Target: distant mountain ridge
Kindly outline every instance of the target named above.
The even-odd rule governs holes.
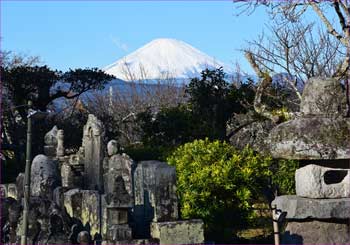
[[[201,71],[207,68],[212,69],[223,67],[225,73],[229,74],[233,73],[232,69],[226,64],[208,55],[186,43],[175,39],[161,38],[152,41],[128,55],[105,67],[104,71],[109,74],[113,75],[117,78],[126,81],[153,80],[170,78],[175,79],[186,79],[200,76]]]

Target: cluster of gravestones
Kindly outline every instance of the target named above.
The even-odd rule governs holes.
[[[176,192],[176,175],[175,168],[164,162],[154,161],[147,161],[135,162],[128,156],[124,154],[118,154],[118,144],[114,139],[105,144],[104,125],[93,115],[89,115],[88,120],[84,128],[82,145],[77,153],[65,156],[64,141],[64,132],[55,127],[45,135],[45,155],[37,155],[33,160],[31,167],[31,191],[29,213],[28,240],[29,244],[151,244],[195,244],[204,242],[203,225],[202,220],[179,220],[178,207]],[[2,244],[19,243],[22,232],[22,208],[24,174],[21,173],[14,184],[1,185],[1,212]]]
[[[271,130],[268,140],[270,147],[270,151],[275,158],[294,159],[300,160],[301,166],[295,173],[296,195],[279,196],[272,202],[277,205],[277,211],[285,214],[288,222],[287,226],[282,236],[282,243],[301,244],[350,244],[350,238],[349,226],[350,212],[350,119],[344,116],[345,103],[346,95],[339,82],[333,79],[326,79],[314,78],[309,80],[304,89],[300,106],[300,115],[294,119],[281,124]]]

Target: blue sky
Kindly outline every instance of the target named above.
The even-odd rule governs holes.
[[[1,1],[1,50],[6,50],[40,56],[44,63],[55,69],[66,70],[70,68],[87,67],[97,67],[102,68],[156,38],[175,38],[186,42],[217,59],[229,64],[238,61],[245,71],[252,72],[239,49],[245,47],[245,41],[253,39],[262,31],[269,19],[262,8],[250,16],[245,15],[235,16],[237,5],[229,1],[157,1],[153,2],[149,1]]]

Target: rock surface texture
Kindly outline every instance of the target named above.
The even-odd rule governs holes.
[[[307,82],[304,88],[302,95],[300,106],[300,112],[306,115],[322,115],[327,116],[332,115],[343,114],[346,107],[346,100],[345,91],[338,80],[331,78],[310,78]]]
[[[296,185],[296,194],[301,197],[318,198],[335,198],[350,197],[350,169],[339,169],[322,167],[314,164],[310,164],[297,170],[295,175]]]
[[[295,195],[287,195],[283,196],[278,196],[271,204],[276,204],[278,209],[287,213],[286,219],[297,219],[299,220],[311,218],[318,219],[350,219],[350,198],[332,199],[319,199],[307,198],[299,197]]]
[[[175,168],[164,162],[154,161],[143,161],[138,163],[134,173],[134,193],[135,197],[134,218],[136,221],[136,232],[137,236],[143,236],[150,233],[149,226],[151,222],[170,221],[174,221],[178,219],[178,205],[176,193],[176,173]]]
[[[280,124],[270,131],[268,140],[272,156],[276,158],[295,159],[350,159],[350,119],[343,117],[345,107],[344,102],[345,94],[338,80],[330,79],[312,78],[307,82],[303,92],[300,108],[301,115],[294,119]]]
[[[273,157],[277,158],[294,159],[346,159],[350,158],[350,119],[338,117],[337,118],[323,117],[311,117],[302,117],[280,124],[271,130],[269,137],[270,147],[270,151]]]
[[[57,162],[44,155],[38,155],[32,160],[31,171],[31,195],[36,197],[40,197],[52,200],[53,191],[60,183],[60,174],[58,169]]]
[[[337,223],[324,221],[320,221],[314,220],[315,221],[295,222],[289,222],[286,228],[284,233],[281,238],[281,244],[349,244],[350,238],[349,228],[349,223]]]
[[[84,148],[85,174],[84,182],[85,184],[85,188],[91,190],[103,190],[103,182],[102,178],[103,172],[103,161],[105,148],[103,142],[104,144],[104,127],[101,121],[97,119],[94,115],[90,114],[88,117],[88,121],[84,127],[83,134],[83,142],[82,144]]]
[[[182,221],[160,222],[155,222],[151,223],[151,233],[152,237],[159,239],[160,244],[187,244],[185,243],[194,244],[204,244],[204,234],[203,232],[204,224],[202,220],[188,220],[186,221]]]

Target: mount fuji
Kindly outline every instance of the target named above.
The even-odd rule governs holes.
[[[200,72],[206,68],[211,69],[223,67],[225,73],[229,75],[233,73],[228,65],[206,54],[186,43],[180,40],[165,38],[161,38],[152,41],[128,55],[120,59],[104,68],[104,71],[109,74],[113,75],[118,79],[125,81],[154,80],[165,79],[169,78],[176,79],[187,79],[200,76]]]

